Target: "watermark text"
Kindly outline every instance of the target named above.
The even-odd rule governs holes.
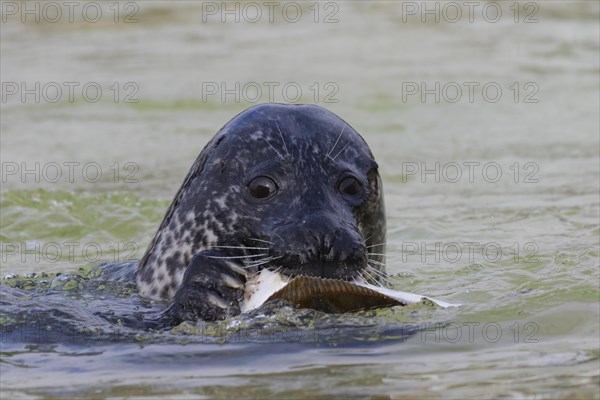
[[[202,82],[201,95],[202,93],[202,102],[214,101],[224,103],[238,103],[242,102],[251,103],[275,102],[284,103],[297,103],[303,101],[307,101],[313,103],[338,103],[339,99],[336,97],[339,91],[339,87],[337,83],[333,82],[324,82],[326,83],[315,82],[308,85],[295,82],[248,82],[244,83],[238,82],[226,83],[228,82]]]
[[[23,263],[41,263],[50,264],[62,262],[70,262],[74,263],[82,260],[88,263],[94,263],[102,261],[121,262],[134,260],[138,254],[140,248],[138,244],[134,242],[130,242],[124,243],[114,242],[107,245],[94,242],[87,242],[69,241],[61,242],[55,241],[45,242],[33,241],[13,242],[0,242],[0,250],[2,263],[12,262],[19,260]]]
[[[330,1],[326,2],[292,2],[267,1],[259,2],[255,1],[247,2],[224,2],[204,1],[202,4],[202,22],[241,23],[252,23],[265,22],[272,23],[282,21],[289,23],[297,23],[306,21],[316,23],[326,23],[330,24],[339,22],[339,3]]]
[[[510,257],[515,262],[532,263],[536,263],[540,260],[536,256],[539,251],[539,245],[535,242],[529,242],[523,243],[515,242],[507,245],[503,245],[497,242],[459,242],[455,241],[449,242],[419,242],[407,241],[401,243],[402,263],[412,262],[411,263],[417,262],[428,263],[433,262],[438,263],[442,262],[447,263],[469,262],[470,263],[478,262],[495,263]]]
[[[516,183],[531,184],[539,183],[539,165],[534,162],[515,162],[509,165],[504,165],[498,162],[492,161],[487,162],[471,161],[456,162],[452,161],[444,163],[436,162],[432,163],[422,162],[402,162],[401,168],[402,174],[402,182],[406,183],[411,177],[416,178],[422,183],[473,183],[477,182],[496,183],[503,181]]]
[[[0,4],[1,23],[6,23],[9,21],[19,21],[23,23],[39,22],[52,23],[71,23],[82,21],[89,23],[97,23],[103,21],[118,23],[135,23],[139,22],[136,16],[139,11],[139,6],[137,2],[81,1],[2,1]]]
[[[32,103],[53,103],[64,102],[73,103],[77,102],[96,103],[102,100],[117,103],[138,103],[139,99],[135,96],[139,93],[139,85],[134,82],[113,82],[107,85],[103,85],[97,82],[13,82],[10,81],[1,83],[1,103],[11,102]]]
[[[455,23],[464,22],[473,23],[477,21],[483,21],[494,24],[503,20],[507,20],[517,23],[539,23],[537,16],[540,9],[539,3],[533,2],[499,2],[465,1],[402,1],[401,6],[402,23],[412,22],[429,23]]]
[[[401,83],[401,98],[403,103],[418,101],[422,103],[473,103],[477,102],[492,103],[498,103],[504,98],[515,103],[531,104],[535,104],[539,103],[538,93],[540,89],[536,82],[513,82],[509,84],[503,84],[491,81],[485,82],[478,82],[474,81],[464,82],[419,82],[410,81]]]
[[[135,162],[128,162],[122,163],[116,162],[108,166],[95,162],[86,162],[84,163],[72,161],[62,162],[33,162],[29,163],[25,162],[16,162],[9,161],[0,163],[1,170],[0,173],[2,183],[17,181],[23,183],[72,183],[79,182],[96,183],[104,179],[108,179],[115,183],[122,183],[131,184],[140,182],[135,176],[139,171],[139,164]]]

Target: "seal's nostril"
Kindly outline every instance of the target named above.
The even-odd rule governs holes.
[[[292,275],[300,272],[305,275],[317,276],[325,278],[348,279],[355,277],[359,270],[367,266],[367,250],[362,236],[354,225],[348,224],[341,225],[339,219],[328,218],[320,214],[298,220],[307,224],[291,223],[278,226],[270,240],[274,243],[272,254],[278,258],[277,265],[282,267],[282,272]]]

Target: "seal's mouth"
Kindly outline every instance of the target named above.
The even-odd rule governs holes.
[[[271,268],[276,271],[288,277],[305,276],[326,279],[333,279],[351,282],[360,277],[360,271],[365,268],[354,265],[341,264],[333,262],[319,261],[313,261],[315,262],[300,263],[296,263],[292,266],[280,265],[274,264]]]
[[[351,281],[360,275],[360,271],[368,267],[368,260],[367,249],[361,241],[332,242],[326,243],[326,241],[317,239],[299,246],[294,243],[277,243],[269,249],[269,256],[272,260],[267,264],[274,270],[289,276],[304,276],[318,278]]]
[[[275,243],[266,239],[251,239],[252,243],[240,245],[218,246],[216,248],[226,250],[231,259],[242,263],[245,270],[249,273],[259,273],[263,270],[267,270],[284,275],[289,278],[301,276],[324,279],[332,279],[350,282],[354,282],[358,279],[365,281],[376,281],[382,272],[370,266],[369,254],[365,245],[361,243],[350,245],[347,251],[340,251],[332,248],[324,249],[309,246],[301,247],[290,245],[282,248]]]

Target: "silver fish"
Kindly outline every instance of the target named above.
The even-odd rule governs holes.
[[[274,299],[284,299],[289,301],[297,308],[309,308],[332,313],[341,313],[383,307],[402,306],[419,302],[423,299],[427,299],[442,307],[460,306],[457,304],[453,304],[416,294],[398,291],[369,284],[359,279],[352,282],[332,279],[326,279],[308,276],[299,276],[291,278],[268,270],[262,270],[261,272],[247,279],[245,297],[240,309],[243,313],[256,308],[268,301]]]

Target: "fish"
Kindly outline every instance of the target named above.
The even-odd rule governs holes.
[[[417,294],[399,291],[370,284],[360,279],[351,282],[340,280],[301,275],[290,277],[265,269],[259,273],[247,278],[246,288],[241,306],[241,312],[246,312],[259,308],[262,304],[275,299],[282,299],[287,300],[296,308],[309,308],[328,313],[344,313],[385,307],[404,306],[420,302],[426,299],[443,308],[460,306],[460,304],[454,304]]]

